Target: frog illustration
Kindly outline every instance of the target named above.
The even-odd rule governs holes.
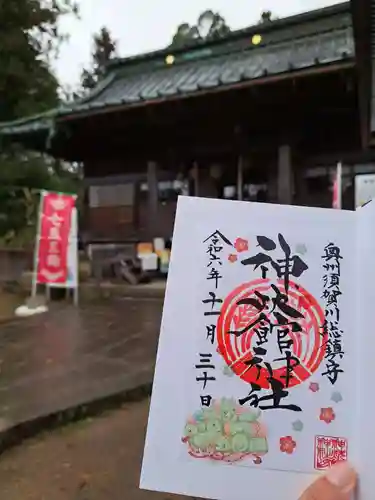
[[[189,442],[190,444],[192,437],[198,434],[198,426],[195,424],[191,423],[187,423],[185,426],[184,431],[184,435],[182,439],[182,440],[184,443]]]
[[[233,436],[233,435],[240,434],[246,434],[250,437],[258,435],[257,434],[257,428],[255,424],[248,422],[236,421],[232,421],[226,424],[226,433],[227,433]]]
[[[232,448],[235,453],[244,453],[249,452],[249,443],[250,439],[246,434],[238,433],[232,437]]]
[[[199,433],[203,433],[206,432],[207,428],[207,423],[204,421],[200,421],[199,423],[198,421],[197,428]]]
[[[262,456],[268,452],[268,444],[265,435],[265,430],[259,421],[261,413],[259,410],[248,410],[237,405],[235,398],[223,398],[214,401],[212,406],[208,408],[200,408],[189,419],[184,429],[183,442],[189,444],[190,450],[196,453],[204,453],[204,456],[214,458],[217,453],[224,454],[226,459],[239,460],[248,455],[253,457],[254,463],[258,464],[262,462]]]
[[[217,413],[214,408],[204,408],[206,409],[202,410],[202,416],[204,420],[206,420],[217,419],[219,415]]]
[[[215,449],[217,441],[219,434],[214,435],[207,432],[201,434],[197,434],[192,437],[191,444],[192,448],[196,450],[196,451],[207,452]]]
[[[268,451],[268,446],[267,439],[264,437],[254,437],[250,439],[249,444],[249,452],[253,454],[266,454]]]
[[[199,422],[204,420],[204,411],[202,410],[198,410],[198,411],[194,413],[193,417],[195,421]]]
[[[232,448],[235,453],[249,453],[257,455],[260,454],[264,454],[268,452],[268,446],[266,438],[262,438],[250,437],[245,434],[236,434],[232,439]]]
[[[232,421],[237,419],[237,411],[236,404],[234,399],[231,399],[223,398],[221,402],[221,417],[224,422]]]
[[[208,433],[213,435],[220,434],[221,436],[222,432],[222,426],[220,420],[216,419],[210,419],[206,424],[206,428]]]
[[[218,440],[216,444],[216,450],[219,452],[225,453],[229,453],[232,451],[231,438],[227,436],[221,436]]]
[[[255,411],[246,411],[242,413],[239,413],[238,418],[239,421],[242,422],[256,422],[260,417],[261,413],[259,409]]]

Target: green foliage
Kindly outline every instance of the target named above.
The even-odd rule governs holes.
[[[80,186],[80,177],[77,168],[68,168],[59,161],[36,154],[26,153],[19,149],[13,149],[3,156],[0,168],[0,237],[2,241],[13,246],[18,246],[21,239],[23,245],[34,240],[37,215],[37,208],[39,204],[39,194],[41,189],[62,192],[71,192],[78,193]],[[14,245],[16,240],[18,244]]]
[[[66,36],[60,31],[60,18],[68,14],[77,14],[77,8],[71,0],[0,0],[0,122],[9,121],[39,113],[54,107],[58,104],[58,82],[51,68],[51,61],[58,53],[59,46]],[[26,240],[33,239],[35,234],[36,208],[38,204],[38,194],[40,189],[68,191],[76,190],[78,176],[43,156],[27,152],[19,148],[9,148],[5,150],[3,145],[0,156],[0,238],[5,242],[13,243],[26,233]]]
[[[105,73],[107,63],[113,58],[116,57],[116,50],[117,42],[112,39],[112,35],[106,27],[103,27],[98,34],[94,34],[93,41],[92,64],[91,69],[84,69],[81,76],[81,85],[84,93],[85,92],[93,89],[103,77]]]
[[[184,24],[179,25],[175,34],[172,39],[171,48],[180,48],[191,45],[191,44],[200,39],[200,38],[197,26],[191,26],[187,23],[182,23]]]
[[[276,19],[273,15],[272,11],[268,10],[262,12],[261,17],[258,23],[259,24],[264,24],[269,23]]]
[[[8,121],[43,111],[56,105],[58,101],[57,91],[58,83],[50,67],[50,61],[56,54],[63,35],[59,29],[59,20],[61,16],[69,13],[76,12],[76,6],[72,4],[70,0],[0,0],[0,121]]]
[[[230,33],[230,29],[226,23],[224,18],[217,12],[210,10],[205,10],[199,17],[196,25],[190,26],[187,22],[179,25],[175,34],[172,39],[171,48],[178,48],[188,46],[197,41],[202,40],[213,40],[222,38]]]

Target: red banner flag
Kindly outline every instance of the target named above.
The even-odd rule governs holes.
[[[49,192],[42,193],[39,218],[39,233],[37,237],[36,268],[36,282],[43,284],[64,284],[67,280],[67,257],[72,215],[72,211],[75,204],[76,196]]]

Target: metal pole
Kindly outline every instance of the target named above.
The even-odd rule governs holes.
[[[76,211],[76,222],[77,220],[76,229],[76,243],[75,248],[76,248],[75,252],[76,266],[76,271],[77,273],[75,287],[73,290],[73,301],[75,306],[77,307],[79,302],[79,262],[78,241],[78,214]]]
[[[79,294],[78,287],[78,283],[77,281],[77,286],[75,288],[73,292],[73,301],[75,306],[77,307],[79,303]]]
[[[78,306],[79,298],[79,289],[78,291],[79,283],[79,263],[78,240],[78,211],[76,207],[73,210],[74,223],[74,227],[71,229],[74,229],[74,234],[71,230],[70,236],[75,239],[75,250],[74,254],[76,274],[76,279],[75,286],[73,289],[73,301],[75,306]]]

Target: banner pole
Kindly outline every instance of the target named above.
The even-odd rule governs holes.
[[[31,297],[36,297],[37,293],[37,278],[38,258],[40,242],[41,223],[42,209],[45,192],[44,190],[40,191],[40,195],[38,219],[36,237],[34,248],[34,256],[33,263],[34,267],[32,275],[32,282]]]
[[[76,279],[75,288],[73,291],[73,298],[74,304],[77,308],[78,307],[79,301],[79,289],[78,291],[79,283],[79,263],[78,242],[78,211],[76,207],[75,208],[75,241],[75,253],[76,267],[75,265],[77,276],[76,274]]]
[[[73,291],[73,301],[75,306],[77,307],[79,303],[79,297],[78,282],[78,278],[77,276],[77,281],[76,286]],[[78,254],[78,247],[77,249],[77,256]]]

